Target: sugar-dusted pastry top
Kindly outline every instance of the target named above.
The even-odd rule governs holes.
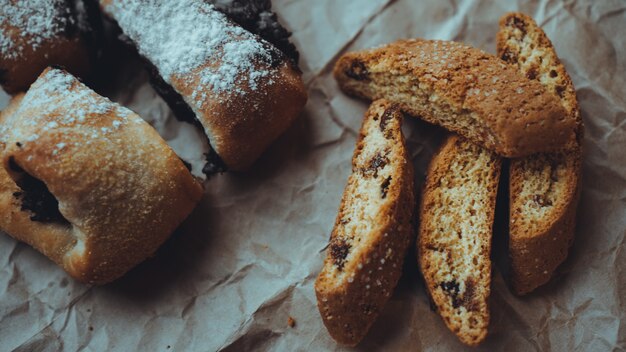
[[[250,167],[265,149],[291,125],[306,103],[307,97],[301,75],[291,61],[275,47],[229,20],[212,5],[202,0],[159,0],[101,0],[100,5],[106,15],[118,25],[128,40],[146,61],[157,82],[161,80],[173,89],[174,95],[167,89],[159,89],[161,94],[176,113],[183,112],[183,120],[196,119],[203,128],[211,146],[229,170],[244,170]]]
[[[112,102],[89,89],[74,77],[59,69],[46,69],[31,86],[17,107],[14,102],[11,113],[1,114],[0,143],[2,147],[0,181],[0,228],[12,236],[33,246],[60,265],[73,277],[83,282],[102,284],[115,279],[154,253],[191,211],[202,196],[202,188],[173,151],[151,126],[133,112]]]
[[[47,41],[52,40],[61,35],[69,36],[78,24],[73,15],[67,0],[30,0],[26,1],[0,0],[0,56],[11,58],[17,58],[24,52],[25,48],[30,47],[36,49]]]
[[[41,136],[39,133],[29,133],[34,129],[13,128],[13,123],[31,126],[41,126],[41,132],[56,130],[62,133],[65,125],[69,126],[84,125],[82,132],[84,138],[75,142],[88,146],[94,139],[105,138],[120,127],[128,123],[138,123],[144,121],[139,119],[128,120],[129,115],[135,115],[129,109],[114,103],[88,89],[72,89],[78,82],[74,77],[58,69],[50,69],[37,81],[33,85],[12,117],[28,115],[28,121],[9,121],[0,126],[0,143],[5,138],[9,138],[19,141],[22,146],[28,143],[36,143]],[[105,124],[103,120],[92,118],[101,115],[107,115]],[[57,151],[62,150],[67,144],[61,143],[56,146]],[[94,123],[99,125],[90,127]]]
[[[272,4],[271,0],[208,0],[220,11],[227,15],[230,19],[249,31],[258,35],[265,40],[271,43],[280,50],[297,65],[299,58],[299,54],[294,44],[290,42],[289,38],[291,34],[278,20],[276,13],[272,12]]]
[[[272,65],[275,56],[281,55],[276,49],[260,40],[251,33],[232,23],[212,5],[199,0],[167,0],[163,1],[145,0],[105,0],[103,8],[118,24],[124,32],[135,44],[140,53],[154,64],[165,81],[171,84],[172,78],[187,76],[185,80],[196,83],[199,88],[210,87],[214,93],[233,91],[245,94],[241,83],[253,90],[257,89],[262,79],[269,76],[271,72],[265,69],[258,69],[256,62],[261,61],[267,65]],[[197,89],[192,96],[193,102],[200,107],[207,96],[202,93],[203,89]]]

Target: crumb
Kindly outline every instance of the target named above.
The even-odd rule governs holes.
[[[288,318],[288,322],[287,322],[289,327],[292,328],[294,328],[296,326],[296,322],[294,318],[290,316]]]

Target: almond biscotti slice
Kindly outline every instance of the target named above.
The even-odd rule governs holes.
[[[384,100],[373,102],[366,114],[352,161],[352,172],[345,189],[328,248],[323,268],[317,279],[315,287],[320,313],[331,336],[341,344],[355,346],[363,338],[391,295],[400,277],[404,258],[413,232],[411,223],[414,208],[413,169],[401,130],[402,114],[398,107]]]
[[[379,48],[345,54],[338,61],[333,72],[342,90],[349,94],[372,100],[383,98],[397,104],[407,113],[418,116],[431,123],[437,124],[503,156],[516,157],[561,149],[573,133],[574,123],[568,119],[566,113],[556,97],[551,94],[538,82],[529,79],[494,56],[477,49],[456,42],[414,39],[398,41]]]
[[[501,157],[456,135],[450,135],[445,141],[441,149],[431,162],[428,171],[421,202],[418,247],[419,262],[428,292],[438,311],[448,328],[455,333],[462,342],[468,345],[477,345],[486,338],[490,315],[488,301],[490,293],[491,269],[490,251],[497,191],[501,167]]]
[[[530,17],[520,13],[511,13],[502,17],[497,38],[498,55],[504,60],[514,65],[526,76],[543,84],[547,90],[559,97],[562,105],[568,114],[568,118],[577,124],[576,137],[570,140],[568,150],[559,153],[539,154],[524,158],[512,160],[510,166],[510,200],[509,249],[511,260],[511,281],[514,291],[518,294],[525,294],[548,282],[557,266],[565,260],[574,237],[576,210],[580,194],[581,176],[583,127],[574,87],[568,74],[557,56],[552,44],[543,31]]]

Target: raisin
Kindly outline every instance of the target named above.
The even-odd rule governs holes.
[[[520,19],[516,17],[513,17],[512,20],[509,21],[509,26],[513,26],[515,28],[519,29],[522,33],[523,35],[526,34],[526,24]]]
[[[565,86],[559,85],[557,86],[556,87],[556,91],[560,98],[561,96],[561,99],[564,95],[565,90],[566,90]]]
[[[553,205],[552,204],[552,201],[548,199],[543,195],[542,195],[537,194],[533,196],[533,201],[538,205],[542,207],[549,206]]]
[[[356,60],[351,63],[350,67],[345,73],[347,76],[358,81],[368,80],[369,78],[369,73],[367,69],[367,68],[363,62]]]
[[[385,138],[389,139],[392,135],[392,131],[387,128],[390,120],[394,118],[394,114],[398,113],[398,107],[394,106],[391,107],[387,109],[386,109],[382,115],[380,123],[380,129],[384,134]]]
[[[507,50],[501,55],[501,59],[507,62],[511,63],[515,63],[517,60],[517,55],[514,53],[508,50]]]
[[[531,79],[532,80],[536,78],[537,76],[537,72],[536,68],[532,67],[534,68],[529,69],[529,70],[526,74],[527,78]]]
[[[378,176],[378,171],[384,167],[388,162],[389,161],[386,156],[382,155],[379,153],[370,160],[369,164],[366,168],[362,169],[362,173],[366,176],[372,176],[375,178],[379,177]]]
[[[558,74],[555,70],[551,70],[550,73],[550,77],[555,78],[559,75]]]
[[[381,185],[381,195],[383,199],[385,199],[389,188],[392,177],[390,176],[386,178]]]

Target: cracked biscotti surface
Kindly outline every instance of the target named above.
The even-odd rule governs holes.
[[[134,113],[93,92],[72,76],[59,69],[46,69],[24,96],[15,98],[9,108],[0,115],[0,144],[1,150],[0,193],[0,228],[15,238],[31,245],[57,263],[74,278],[85,283],[104,284],[121,276],[133,267],[153,254],[191,212],[203,194],[202,188],[175,153],[151,126]]]
[[[403,263],[413,230],[411,221],[414,208],[413,169],[401,130],[402,114],[398,107],[384,100],[380,100],[372,103],[366,114],[352,161],[352,173],[348,181],[332,233],[323,268],[317,279],[315,287],[320,313],[331,336],[339,343],[353,346],[361,341],[391,295],[400,277]]]
[[[505,61],[513,65],[529,78],[540,82],[550,92],[559,98],[569,120],[576,124],[576,136],[568,141],[568,150],[549,154],[543,153],[524,158],[512,160],[510,166],[510,205],[509,248],[511,260],[511,282],[514,291],[519,294],[526,294],[548,281],[559,264],[565,260],[574,237],[576,209],[580,195],[583,127],[574,87],[570,78],[555,52],[554,47],[543,31],[530,17],[520,13],[511,13],[502,17],[497,38],[497,54]]]
[[[414,39],[398,41],[382,47],[343,55],[336,64],[334,74],[341,88],[349,94],[368,99],[385,98],[401,107],[404,111],[457,133],[479,145],[507,157],[519,157],[535,153],[562,149],[573,133],[574,125],[555,96],[551,94],[538,82],[529,79],[494,56],[477,49],[456,42]]]
[[[497,190],[501,165],[501,157],[456,135],[450,135],[430,164],[422,196],[419,218],[418,251],[419,262],[428,292],[437,310],[450,330],[454,332],[463,343],[476,346],[486,338],[490,316],[488,301],[490,293],[491,271],[490,251]]]

